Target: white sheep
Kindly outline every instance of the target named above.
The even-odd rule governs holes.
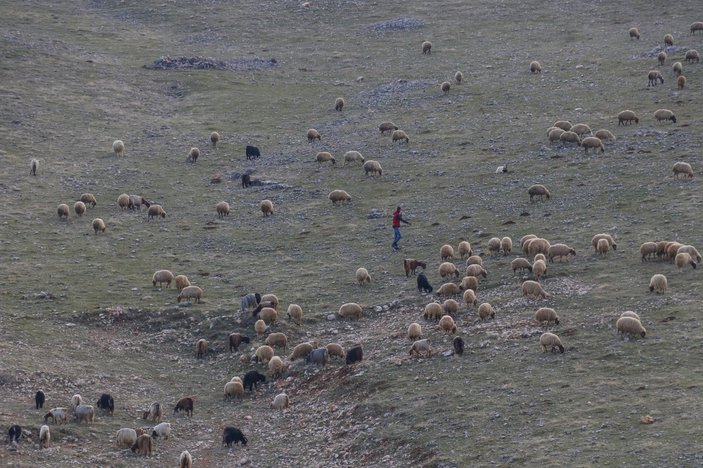
[[[597,137],[590,136],[592,137],[587,137],[582,140],[581,145],[586,153],[588,153],[588,149],[593,149],[595,150],[600,149],[603,154],[605,150],[604,146],[601,140]]]
[[[658,62],[660,65],[664,65],[667,58],[667,56],[666,52],[663,51],[659,53],[657,57]]]
[[[117,202],[119,207],[123,209],[123,210],[129,207],[130,203],[130,198],[128,194],[124,193],[118,197],[118,198]]]
[[[363,170],[365,171],[365,175],[372,175],[377,174],[381,177],[383,170],[381,165],[378,161],[372,160],[367,160],[363,165]]]
[[[454,258],[454,251],[452,246],[448,244],[445,244],[441,246],[440,251],[440,257],[442,261],[446,261],[451,259]]]
[[[116,446],[120,448],[129,448],[136,443],[137,438],[137,434],[135,430],[131,428],[122,428],[117,431],[116,436]]]
[[[271,404],[271,408],[281,410],[288,408],[289,404],[289,398],[287,394],[283,393],[282,393],[275,396]]]
[[[535,319],[541,323],[545,321],[548,326],[552,321],[557,325],[559,325],[560,320],[554,309],[545,307],[542,307],[537,310],[535,314]]]
[[[545,292],[540,283],[531,280],[527,280],[522,283],[522,288],[521,286],[523,296],[532,297],[536,299],[542,298],[546,299],[552,296]],[[533,265],[533,272],[534,270],[534,263]]]
[[[436,292],[438,296],[458,296],[461,292],[459,286],[454,283],[445,283],[440,286]]]
[[[561,142],[568,143],[573,143],[580,146],[581,140],[579,136],[579,135],[572,131],[565,131],[559,135],[559,139]]]
[[[532,272],[533,268],[529,261],[524,258],[516,258],[511,262],[511,266],[514,276],[519,269],[522,273],[525,270]]]
[[[204,358],[208,351],[209,344],[207,340],[203,339],[199,339],[196,343],[196,358]]]
[[[277,319],[277,310],[272,307],[264,307],[258,312],[259,319],[263,320],[267,325],[271,324],[272,325],[276,323]],[[263,299],[261,303],[264,303]]]
[[[124,156],[125,146],[122,140],[115,140],[113,143],[112,148],[114,153],[119,157]]]
[[[601,141],[606,140],[616,140],[615,136],[608,130],[606,129],[598,129],[594,134],[594,136],[600,139]]]
[[[359,320],[362,316],[362,308],[359,304],[355,303],[345,303],[339,308],[338,315],[342,318],[353,318]]]
[[[474,292],[478,290],[479,283],[478,282],[478,278],[474,276],[466,276],[460,281],[459,288],[462,290],[473,290]]]
[[[77,216],[82,217],[86,210],[86,206],[83,202],[79,201],[76,201],[74,205],[74,210]]]
[[[214,148],[216,148],[218,143],[220,139],[220,136],[218,132],[217,131],[213,131],[210,135],[210,140],[213,147]]]
[[[347,202],[351,202],[352,198],[346,191],[342,190],[332,190],[328,195],[328,199],[335,205],[338,203]]]
[[[399,141],[403,141],[403,140],[407,143],[409,143],[409,138],[407,134],[402,130],[394,130],[392,134],[392,141],[394,142]]]
[[[559,120],[554,123],[553,126],[561,129],[565,131],[570,131],[570,130],[573,125],[570,121],[566,120]]]
[[[605,256],[608,252],[610,247],[608,241],[605,239],[599,239],[596,246],[596,250],[598,254]]]
[[[244,395],[244,389],[243,385],[241,381],[230,381],[225,384],[224,389],[224,398],[227,399],[234,398],[243,399]]]
[[[297,304],[291,304],[288,306],[287,313],[288,317],[298,325],[302,324],[303,314],[303,310],[301,306]]]
[[[309,142],[313,142],[316,138],[319,142],[321,140],[321,136],[319,132],[315,129],[312,128],[307,131],[307,138]]]
[[[544,353],[549,350],[553,352],[557,349],[563,354],[565,349],[557,335],[552,333],[547,332],[541,335],[539,341]]]
[[[177,302],[179,303],[184,300],[186,300],[190,303],[194,298],[196,303],[200,303],[203,295],[203,291],[200,287],[196,286],[189,286],[182,289],[180,293],[177,297]]]
[[[74,412],[74,416],[78,424],[84,421],[89,424],[94,422],[94,418],[95,414],[94,407],[91,405],[80,405],[75,408]]]
[[[561,261],[562,258],[566,258],[567,262],[569,259],[569,255],[576,256],[576,251],[568,245],[560,243],[551,245],[548,249],[547,256],[549,262],[553,262],[555,257]]]
[[[658,122],[659,122],[668,120],[674,123],[678,122],[674,114],[671,110],[667,109],[657,109],[659,110],[655,111],[654,116]]]
[[[368,283],[372,282],[368,271],[366,268],[361,267],[356,270],[355,276],[357,281],[359,285],[361,285],[365,282]]]
[[[483,320],[489,318],[495,318],[495,311],[490,303],[485,302],[479,305],[477,312],[480,320]]]
[[[432,43],[429,41],[424,41],[422,44],[422,53],[425,54],[431,54]]]
[[[685,76],[681,75],[677,77],[677,85],[678,89],[684,89],[687,80]]]
[[[578,124],[574,124],[571,128],[570,131],[575,133],[580,137],[587,134],[591,135],[592,131],[590,127],[586,124],[582,123],[576,123]]]
[[[414,322],[409,325],[407,332],[407,337],[411,340],[416,340],[422,338],[422,328],[420,324]]]
[[[666,47],[671,46],[675,43],[674,42],[672,34],[666,34],[664,37],[664,43]]]
[[[472,251],[471,244],[467,241],[461,241],[458,245],[458,253],[461,258],[464,259],[468,256],[472,256],[473,252]]]
[[[104,221],[100,218],[95,218],[92,222],[92,227],[94,230],[95,235],[97,235],[99,231],[104,233],[106,229],[106,226]]]
[[[284,333],[280,332],[276,332],[268,335],[265,341],[265,344],[272,347],[280,347],[286,350],[287,346],[288,338]]]
[[[215,208],[219,218],[221,219],[230,214],[230,206],[226,201],[222,201],[218,203],[217,204]]]
[[[49,426],[45,425],[40,426],[39,439],[39,448],[47,448],[50,446],[51,438]]]
[[[685,252],[681,252],[676,254],[675,259],[675,264],[680,272],[684,267],[690,265],[694,270],[698,266],[689,253]]]
[[[682,73],[682,63],[680,62],[676,62],[672,64],[672,70],[676,76],[680,76]]]
[[[347,151],[344,155],[344,166],[348,163],[355,162],[359,162],[364,163],[365,160],[361,153],[357,151]]]
[[[648,72],[648,87],[651,86],[655,86],[657,85],[657,81],[660,81],[662,85],[664,82],[663,76],[661,74],[658,70],[652,70]]]
[[[641,260],[644,261],[655,256],[657,252],[657,242],[644,242],[640,247]]]
[[[33,159],[30,160],[30,175],[36,176],[39,164],[39,162],[38,160],[33,158]]]
[[[164,439],[168,439],[170,435],[171,431],[171,424],[167,422],[163,422],[153,427],[151,436],[154,438],[161,437]]]
[[[80,394],[75,394],[71,397],[70,406],[71,410],[74,411],[77,406],[84,404],[83,400]]]
[[[274,214],[273,205],[272,201],[265,199],[267,200],[262,200],[260,203],[260,208],[262,212],[264,217],[266,217]]]
[[[51,408],[51,410],[43,416],[42,422],[46,424],[50,418],[55,425],[58,419],[58,423],[65,423],[67,419],[68,411],[66,408],[61,407]]]
[[[448,276],[455,275],[456,278],[458,278],[460,274],[459,270],[453,263],[449,262],[444,262],[437,268],[440,275],[444,280]]]
[[[689,63],[693,63],[694,61],[699,64],[700,60],[700,56],[697,50],[693,49],[689,49],[686,53],[685,56],[685,60]]]
[[[175,277],[172,272],[168,270],[159,270],[154,273],[152,277],[152,281],[153,287],[156,287],[156,283],[159,282],[159,287],[163,287],[163,283],[166,283],[166,287],[169,288],[171,283]]]
[[[535,259],[532,265],[532,272],[534,277],[536,281],[540,281],[541,278],[546,274],[547,270],[546,260],[540,258],[539,260],[535,255]]]
[[[440,87],[443,93],[446,94],[450,91],[451,85],[452,84],[448,81],[445,81],[441,83]]]
[[[556,141],[562,141],[561,139],[561,135],[566,131],[560,128],[554,127],[548,133],[548,139],[550,143]]]
[[[693,173],[692,168],[690,164],[685,162],[676,162],[673,167],[674,178],[678,178],[680,174],[684,174],[684,178],[693,178]]]
[[[410,349],[409,353],[411,356],[415,354],[419,356],[426,355],[427,357],[431,357],[432,353],[431,343],[429,339],[422,339],[414,342]]]
[[[262,345],[257,348],[255,352],[255,356],[258,362],[263,364],[267,364],[274,355],[274,351],[272,347],[267,345]]]
[[[624,110],[619,112],[617,118],[618,116],[618,126],[631,124],[632,122],[639,123],[639,119],[635,112],[630,110]]]
[[[461,71],[457,71],[454,76],[454,80],[455,80],[457,84],[461,84],[461,83],[463,80],[463,74]]]
[[[59,204],[58,207],[57,211],[59,219],[65,218],[67,219],[69,215],[69,206],[66,204]]]
[[[321,152],[318,152],[316,156],[316,161],[321,164],[325,162],[331,162],[333,166],[334,165],[336,164],[336,160],[333,155],[329,152],[323,152],[325,151]]]
[[[309,353],[318,346],[313,346],[313,343],[307,342],[297,344],[294,348],[291,355],[290,355],[288,360],[293,361],[297,359],[306,358]]]
[[[640,33],[638,29],[639,28],[633,27],[629,29],[629,36],[631,40],[635,37],[638,41],[640,38]]]
[[[379,125],[379,131],[383,134],[388,131],[393,131],[398,130],[398,128],[394,123],[390,122],[384,122]]]
[[[470,257],[466,259],[466,266],[473,265],[471,264],[476,264],[482,266],[483,266],[483,259],[478,255],[471,255]]]
[[[176,275],[174,279],[175,284],[178,291],[179,292],[184,288],[191,285],[190,281],[189,280],[186,275]]]
[[[696,263],[701,263],[702,259],[703,260],[700,254],[694,246],[690,245],[683,245],[678,248],[676,252],[677,254],[680,253],[685,252],[690,254],[690,255]]]
[[[487,278],[487,272],[481,265],[475,264],[471,264],[469,265],[468,265],[465,271],[465,276],[473,276],[477,278],[480,276]]]
[[[268,362],[268,366],[269,372],[272,378],[276,378],[280,377],[283,373],[286,367],[282,359],[278,356],[272,356]]]
[[[501,239],[497,237],[492,237],[488,242],[487,247],[490,255],[496,255],[500,252],[501,246]]]
[[[638,320],[640,320],[640,318],[638,314],[633,311],[625,311],[619,316],[622,317],[632,317]]]
[[[330,343],[325,346],[327,350],[330,358],[338,358],[345,359],[346,355],[344,348],[340,345],[336,343]]]
[[[443,315],[438,323],[438,327],[445,332],[450,333],[456,333],[457,328],[453,319],[450,315]]]
[[[200,155],[200,150],[196,147],[192,147],[190,150],[186,159],[187,162],[191,162],[195,163]]]
[[[160,422],[163,415],[161,405],[157,402],[153,402],[150,406],[148,410],[143,413],[142,419],[149,420],[153,422]]]
[[[424,309],[423,319],[428,320],[438,320],[444,315],[444,311],[441,305],[435,302],[431,302],[426,305]]]
[[[255,330],[258,336],[259,335],[260,336],[264,334],[267,328],[266,323],[265,321],[260,319],[255,322],[254,327]]]
[[[695,32],[698,31],[703,31],[703,22],[695,22],[690,25],[690,33],[691,35],[695,35]]]
[[[646,330],[643,326],[640,321],[635,318],[626,316],[618,319],[616,323],[616,328],[619,334],[626,335],[636,336],[638,335],[644,338],[646,335]]]
[[[463,295],[463,299],[467,306],[475,305],[477,301],[476,295],[474,290],[470,289],[466,289],[466,290]]]
[[[501,250],[503,251],[503,255],[508,255],[512,253],[512,248],[513,244],[511,238],[506,236],[501,239]]]

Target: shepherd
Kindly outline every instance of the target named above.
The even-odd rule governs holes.
[[[392,225],[394,232],[394,240],[392,244],[392,248],[396,251],[400,250],[398,242],[401,238],[400,228],[401,222],[411,226],[411,223],[401,217],[401,208],[399,205],[393,213]]]

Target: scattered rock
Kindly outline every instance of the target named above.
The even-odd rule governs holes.
[[[375,32],[384,33],[389,32],[409,30],[417,29],[422,27],[426,24],[420,19],[415,17],[399,17],[393,19],[375,23],[369,26],[369,29]]]
[[[148,69],[168,69],[172,70],[187,69],[207,70],[210,69],[236,71],[246,71],[266,69],[275,67],[278,64],[276,59],[250,58],[240,58],[227,61],[206,57],[192,57],[182,56],[176,57],[162,56],[150,64],[144,67]]]

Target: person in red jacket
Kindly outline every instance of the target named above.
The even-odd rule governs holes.
[[[399,205],[396,210],[393,212],[393,216],[392,225],[394,232],[394,240],[391,247],[395,250],[399,250],[398,242],[401,238],[400,229],[401,222],[410,225],[411,223],[402,218],[401,213],[401,208]]]

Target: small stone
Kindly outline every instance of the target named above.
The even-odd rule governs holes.
[[[336,315],[334,314],[328,314],[327,316],[327,320],[329,321],[333,321],[336,320]]]

